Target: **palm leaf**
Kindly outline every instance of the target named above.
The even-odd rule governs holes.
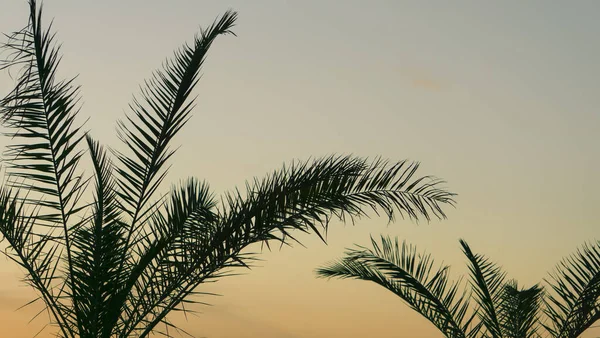
[[[40,298],[44,300],[48,312],[52,314],[52,318],[59,327],[64,337],[75,337],[75,319],[71,310],[60,302],[60,293],[55,292],[53,284],[60,260],[56,258],[61,255],[60,246],[55,241],[51,233],[44,235],[35,235],[34,230],[35,214],[25,214],[26,203],[17,197],[12,197],[12,192],[1,190],[0,196],[0,242],[4,241],[8,242],[8,249],[2,253],[23,268],[27,272],[24,281],[38,291]]]
[[[209,229],[216,219],[216,215],[212,210],[216,205],[206,183],[200,182],[194,179],[190,179],[178,189],[174,190],[171,195],[171,199],[163,214],[156,214],[152,219],[150,231],[142,237],[140,245],[141,250],[134,255],[139,257],[130,270],[128,275],[122,279],[123,286],[111,304],[112,321],[116,324],[106,325],[106,330],[118,328],[119,337],[126,337],[144,329],[146,310],[157,310],[150,306],[157,296],[166,295],[166,289],[179,280],[189,278],[185,273],[193,263],[194,252],[198,250],[197,245],[204,242],[203,238],[209,233]],[[103,335],[108,337],[109,331],[105,331]]]
[[[442,266],[436,269],[434,261],[429,254],[418,253],[415,247],[404,242],[400,245],[397,238],[394,242],[388,237],[381,237],[381,245],[372,238],[373,250],[361,247],[347,251],[345,257],[340,260],[316,269],[317,276],[322,277],[351,278],[374,282],[384,287],[401,298],[413,309],[433,323],[446,337],[467,337],[471,318],[466,319],[469,302],[469,294],[465,292],[459,292],[460,282],[450,282],[448,276],[449,266]]]
[[[60,47],[54,41],[55,36],[50,27],[44,30],[41,19],[42,10],[37,8],[36,0],[30,0],[30,18],[28,26],[12,35],[3,47],[10,53],[10,57],[4,61],[0,68],[19,68],[19,75],[15,88],[0,101],[0,117],[5,126],[13,130],[9,135],[20,142],[9,146],[5,155],[10,184],[15,188],[22,188],[39,194],[32,197],[32,203],[39,206],[40,198],[44,199],[44,206],[52,207],[52,213],[44,215],[44,219],[55,221],[63,226],[77,210],[76,203],[80,196],[83,183],[82,176],[76,174],[76,168],[83,151],[76,149],[83,136],[80,126],[75,125],[75,117],[78,110],[79,88],[73,84],[74,79],[62,80],[55,79],[60,60]]]
[[[528,338],[541,337],[538,331],[540,326],[540,320],[539,316],[543,298],[543,290],[540,286],[536,285],[526,289],[519,289],[517,282],[513,280],[504,284],[502,292],[502,300],[499,307],[500,321],[504,338]]]
[[[151,79],[146,81],[141,90],[141,98],[135,98],[130,107],[132,112],[124,121],[120,121],[118,127],[119,136],[129,150],[129,154],[117,153],[120,164],[117,168],[119,193],[123,209],[131,218],[131,226],[134,231],[144,216],[144,208],[166,175],[165,163],[175,153],[169,146],[172,139],[188,120],[195,101],[190,95],[199,79],[199,72],[209,48],[215,39],[220,35],[230,33],[237,16],[235,12],[228,11],[208,28],[195,37],[192,45],[183,45],[175,54],[174,58],[165,62],[162,70],[156,71]]]
[[[88,136],[87,140],[94,167],[96,182],[92,216],[86,220],[82,224],[75,232],[73,237],[74,249],[73,267],[75,291],[78,296],[80,309],[79,319],[81,323],[80,337],[100,337],[102,330],[106,325],[105,319],[111,315],[106,305],[112,297],[120,288],[122,281],[126,276],[120,267],[123,262],[121,258],[124,254],[126,233],[121,218],[119,206],[116,198],[115,181],[113,177],[113,169],[107,153],[98,143]]]
[[[22,189],[29,192],[24,200],[26,205],[36,210],[35,214],[30,214],[28,239],[33,247],[47,249],[44,264],[56,266],[63,251],[57,244],[64,245],[69,276],[72,276],[71,217],[83,208],[77,204],[84,190],[85,181],[77,171],[79,161],[83,153],[78,146],[83,137],[80,126],[76,125],[75,118],[78,111],[79,88],[73,84],[74,79],[58,80],[56,76],[61,59],[59,46],[54,41],[55,36],[50,27],[44,28],[41,20],[42,12],[35,0],[29,0],[30,13],[29,22],[24,29],[11,35],[3,47],[9,54],[9,58],[2,62],[1,69],[20,68],[15,88],[0,101],[0,120],[12,131],[8,134],[17,142],[9,146],[5,154],[9,183],[17,191]],[[63,298],[59,295],[64,291],[71,297],[74,304],[73,308],[61,307],[66,312],[62,315],[72,321],[78,311],[77,300],[73,292],[73,280],[69,278],[59,278],[54,274],[61,269],[46,270],[44,281],[57,282],[53,285],[45,285],[46,289],[59,288],[60,292],[53,296],[56,304]],[[51,247],[45,247],[50,240],[54,243]]]
[[[154,217],[153,213],[157,210],[156,205],[148,203],[167,173],[166,162],[175,152],[170,147],[170,142],[176,134],[186,123],[194,106],[194,99],[189,97],[199,78],[199,72],[209,48],[218,35],[232,34],[231,29],[234,25],[237,16],[235,12],[228,11],[208,28],[195,37],[192,45],[185,45],[175,53],[174,59],[165,61],[162,70],[156,71],[151,79],[146,81],[141,90],[141,98],[135,98],[130,107],[133,113],[119,123],[118,133],[120,138],[126,145],[130,154],[116,153],[120,164],[116,167],[118,176],[118,193],[122,210],[129,216],[129,229],[125,243],[127,250],[141,251],[147,247],[131,248],[143,242],[149,231],[143,228],[147,220]],[[116,311],[133,285],[128,282],[116,302],[110,306]],[[140,267],[140,263],[131,262],[131,266],[137,266],[131,276],[135,276],[145,267]],[[117,317],[113,317],[113,324],[116,325]]]
[[[502,332],[498,310],[498,307],[502,299],[502,288],[504,284],[505,274],[502,270],[483,255],[473,253],[468,245],[464,240],[459,240],[463,250],[469,261],[469,267],[471,275],[471,283],[478,306],[480,310],[478,314],[488,333],[494,338],[502,338]]]
[[[574,254],[561,261],[547,281],[554,294],[549,294],[546,309],[546,313],[550,320],[550,325],[545,327],[556,337],[563,338],[563,337],[576,338],[600,319],[600,308],[599,304],[600,290],[600,241],[592,244],[586,244]]]
[[[247,267],[254,257],[241,252],[250,244],[262,242],[267,244],[274,241],[284,244],[296,241],[290,231],[317,232],[324,240],[328,222],[331,218],[350,219],[367,215],[366,210],[370,208],[383,209],[390,219],[394,219],[395,212],[403,213],[412,217],[425,216],[445,217],[441,205],[453,203],[452,194],[438,189],[440,182],[432,179],[414,177],[416,164],[400,163],[388,165],[383,161],[368,162],[364,159],[349,157],[331,157],[311,162],[296,163],[263,179],[248,185],[245,195],[238,191],[225,195],[219,217],[213,226],[206,227],[207,235],[198,237],[196,243],[185,250],[185,256],[189,263],[179,265],[185,268],[175,275],[147,285],[149,289],[159,288],[160,292],[148,292],[154,297],[145,303],[141,324],[145,329],[140,335],[144,337],[163,320],[168,312],[179,307],[185,298],[194,294],[196,287],[202,283],[228,274],[229,268]],[[163,283],[169,287],[162,288]]]

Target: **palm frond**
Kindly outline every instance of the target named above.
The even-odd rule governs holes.
[[[119,336],[126,337],[130,334],[145,330],[146,316],[159,310],[155,307],[161,304],[160,297],[171,297],[168,291],[170,287],[190,277],[186,272],[195,264],[194,259],[201,243],[205,243],[205,239],[215,225],[217,217],[213,210],[216,203],[206,183],[190,179],[178,189],[173,190],[170,201],[163,214],[156,214],[153,218],[149,231],[142,238],[139,246],[140,250],[135,256],[139,257],[132,267],[127,277],[123,279],[123,286],[111,304],[114,314],[118,316],[112,320],[119,320],[118,313],[122,316],[117,324],[121,328]]]
[[[389,165],[384,161],[378,160],[371,163],[365,159],[339,156],[326,158],[310,162],[296,163],[263,179],[247,185],[247,191],[245,195],[238,191],[225,195],[217,224],[186,253],[192,264],[180,274],[184,279],[169,280],[169,288],[160,290],[163,295],[153,307],[160,306],[163,310],[155,314],[146,324],[146,330],[140,335],[145,336],[162,320],[168,311],[175,308],[202,283],[226,275],[229,268],[248,267],[254,256],[241,253],[243,249],[254,243],[275,241],[284,244],[296,241],[290,232],[295,229],[304,232],[315,232],[324,240],[328,222],[333,216],[342,219],[366,216],[368,209],[378,210],[379,206],[392,221],[396,212],[415,217],[445,217],[441,205],[453,203],[453,194],[439,189],[440,181],[428,178],[414,178],[417,165],[405,162]]]
[[[127,270],[119,268],[126,263],[121,259],[125,254],[125,246],[126,230],[122,222],[120,209],[116,197],[115,183],[112,164],[106,152],[100,144],[88,135],[87,140],[94,167],[95,177],[95,192],[92,217],[84,220],[74,233],[73,239],[74,247],[73,267],[74,293],[78,296],[80,311],[78,318],[81,323],[82,332],[78,333],[83,337],[101,337],[102,330],[106,325],[106,318],[111,315],[107,306],[110,300],[121,287],[121,283],[127,277],[123,272]]]
[[[208,28],[195,37],[192,45],[183,45],[175,54],[173,59],[164,62],[162,70],[156,71],[151,79],[146,81],[141,90],[141,98],[135,98],[130,106],[132,113],[126,117],[126,121],[120,121],[118,127],[119,138],[126,144],[130,154],[118,153],[120,164],[117,168],[119,193],[123,209],[131,218],[131,227],[135,230],[144,213],[144,208],[166,175],[165,164],[175,151],[170,148],[170,142],[176,134],[186,123],[194,106],[195,98],[189,97],[199,79],[199,73],[207,52],[213,42],[219,35],[232,33],[231,29],[234,25],[237,16],[235,12],[228,11]]]
[[[546,313],[551,323],[546,327],[555,337],[564,338],[574,338],[578,336],[600,319],[600,306],[599,302],[600,292],[600,241],[592,244],[586,244],[575,253],[560,262],[555,271],[547,281],[554,294],[548,294]]]
[[[55,292],[54,281],[60,260],[56,259],[61,255],[60,245],[55,242],[52,233],[44,235],[38,235],[34,233],[35,214],[25,214],[26,203],[17,197],[13,197],[10,191],[0,190],[0,242],[8,241],[8,248],[3,253],[6,257],[15,262],[25,270],[26,274],[24,281],[38,291],[39,295],[44,300],[47,310],[52,314],[52,318],[59,327],[64,337],[75,337],[76,319],[70,309],[60,302],[60,292]]]
[[[499,267],[484,256],[479,254],[474,254],[468,245],[464,240],[460,240],[463,252],[469,260],[469,268],[471,275],[471,283],[477,303],[479,309],[478,316],[489,334],[494,338],[502,338],[502,333],[498,311],[498,306],[502,299],[502,288],[504,284],[505,274]]]
[[[296,162],[252,185],[248,184],[245,198],[238,190],[225,196],[223,213],[224,222],[242,225],[247,229],[265,226],[271,231],[271,223],[276,226],[281,235],[277,240],[284,240],[286,236],[285,228],[301,229],[306,232],[313,231],[324,240],[326,226],[333,215],[343,221],[348,219],[352,222],[358,217],[368,216],[367,210],[377,213],[383,211],[390,221],[394,221],[397,215],[415,220],[422,218],[429,220],[433,217],[442,218],[446,217],[441,205],[454,205],[453,194],[439,188],[444,182],[428,176],[415,177],[419,164],[406,161],[391,164],[379,159],[370,162],[366,159],[347,156],[333,156],[309,162]],[[315,224],[323,225],[320,229]]]
[[[120,164],[117,168],[118,178],[118,193],[122,209],[129,217],[129,231],[125,242],[127,250],[144,241],[148,230],[143,228],[147,220],[153,217],[157,209],[155,204],[148,205],[149,201],[162,182],[167,172],[166,163],[175,151],[170,148],[170,142],[176,134],[186,123],[194,106],[195,98],[190,98],[191,93],[198,81],[201,67],[209,48],[217,37],[224,34],[233,34],[231,30],[237,17],[237,13],[228,11],[208,28],[195,37],[192,45],[185,45],[175,53],[174,59],[165,61],[162,70],[156,71],[151,79],[146,81],[141,90],[141,98],[135,98],[130,107],[133,113],[127,116],[125,121],[119,122],[118,134],[129,150],[129,154],[116,153]],[[125,299],[121,298],[111,306],[116,306]],[[144,249],[143,247],[131,249],[137,251]],[[147,255],[143,254],[144,259],[149,259]],[[126,290],[133,285],[127,284]]]
[[[82,153],[77,147],[83,136],[81,129],[75,122],[79,97],[79,88],[73,84],[74,79],[58,80],[56,74],[61,59],[59,46],[54,41],[55,35],[50,28],[44,29],[41,21],[42,11],[37,5],[35,0],[30,0],[30,17],[28,26],[22,30],[13,34],[3,48],[9,52],[10,57],[2,63],[1,68],[19,68],[19,74],[15,88],[0,101],[0,117],[5,126],[14,131],[8,134],[19,142],[9,146],[5,154],[10,182],[13,188],[23,188],[29,191],[38,193],[31,201],[38,206],[43,197],[43,205],[51,208],[52,213],[44,215],[44,219],[54,221],[62,225],[77,211],[76,203],[80,196],[83,183],[82,176],[75,172]]]
[[[459,291],[461,282],[449,282],[449,266],[442,266],[436,269],[434,261],[429,254],[417,252],[416,247],[405,242],[400,245],[397,237],[394,242],[388,237],[382,237],[380,244],[372,238],[372,249],[361,247],[347,251],[344,258],[319,268],[315,271],[318,277],[352,278],[374,282],[384,287],[401,298],[413,309],[433,323],[447,338],[467,337],[471,319],[466,316],[469,304],[469,293]]]
[[[83,137],[81,127],[74,121],[78,110],[79,88],[74,85],[74,79],[60,80],[56,77],[61,58],[59,45],[55,43],[55,36],[50,27],[44,28],[42,22],[42,11],[35,0],[29,0],[30,13],[28,26],[12,35],[3,47],[9,54],[8,59],[2,62],[1,69],[19,68],[19,75],[14,89],[0,101],[0,118],[3,124],[11,130],[9,134],[17,142],[8,146],[6,154],[9,183],[13,189],[28,191],[25,203],[37,212],[30,215],[30,234],[28,238],[32,245],[41,248],[51,241],[54,245],[45,252],[44,263],[58,267],[61,254],[66,253],[67,269],[72,277],[71,229],[73,216],[84,207],[78,204],[86,182],[77,170],[83,152],[78,146]],[[58,288],[73,296],[73,280],[69,278],[58,278],[54,274],[61,269],[48,270],[49,275],[44,280],[58,283],[47,288]],[[62,308],[65,317],[74,318],[78,310],[77,299],[73,297],[74,308]]]
[[[526,289],[519,289],[517,281],[512,280],[504,284],[502,292],[502,300],[499,306],[499,312],[500,322],[504,338],[528,338],[541,337],[539,329],[541,306],[543,303],[543,290],[538,284]]]

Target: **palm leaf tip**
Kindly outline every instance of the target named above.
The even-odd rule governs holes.
[[[128,154],[118,152],[117,157],[121,164],[117,169],[120,195],[125,211],[133,218],[137,217],[162,181],[166,172],[166,163],[175,152],[170,145],[171,141],[189,119],[196,99],[190,96],[199,79],[199,74],[210,46],[219,35],[230,34],[237,18],[237,12],[228,11],[206,29],[201,30],[195,37],[193,44],[185,44],[175,52],[174,57],[164,62],[162,69],[157,71],[153,75],[141,88],[141,92],[130,105],[131,113],[127,114],[126,118],[118,123],[118,134],[129,150]]]

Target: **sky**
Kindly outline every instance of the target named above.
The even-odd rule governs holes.
[[[52,18],[63,48],[62,74],[78,75],[84,101],[80,122],[89,117],[87,126],[98,140],[118,148],[115,127],[139,85],[172,51],[230,7],[240,13],[234,36],[221,37],[211,48],[197,89],[198,103],[193,117],[174,142],[180,145],[167,180],[173,182],[191,176],[207,180],[216,193],[229,190],[295,160],[336,153],[396,160],[409,159],[422,162],[421,174],[444,178],[447,188],[458,193],[456,209],[447,209],[448,220],[416,223],[401,220],[391,224],[382,218],[363,219],[354,225],[331,224],[327,246],[314,237],[299,236],[304,245],[263,253],[260,267],[203,287],[201,291],[216,292],[223,296],[202,298],[212,306],[198,306],[199,316],[173,318],[192,334],[213,338],[442,337],[433,327],[387,290],[367,282],[315,279],[314,268],[341,255],[348,246],[369,244],[369,236],[390,235],[417,245],[450,266],[456,278],[467,271],[458,240],[463,237],[475,251],[488,255],[525,286],[541,282],[559,261],[586,241],[599,239],[597,209],[600,202],[600,154],[598,139],[600,131],[600,45],[598,41],[600,1],[359,1],[307,0],[299,1],[107,0],[99,1],[45,0],[45,20]],[[0,337],[30,338],[46,324],[45,314],[28,323],[35,309],[14,310],[35,297],[21,282],[22,274],[10,260],[0,258]],[[28,8],[23,0],[0,0],[0,32],[11,32],[24,26]],[[13,83],[2,73],[0,92],[5,94]],[[584,338],[600,336],[600,328],[587,331]],[[45,329],[39,337],[51,337],[52,329]]]

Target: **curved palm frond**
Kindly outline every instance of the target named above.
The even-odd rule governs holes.
[[[429,320],[447,337],[472,337],[478,329],[477,325],[471,326],[474,316],[467,316],[470,293],[458,291],[462,282],[450,282],[448,274],[449,266],[442,266],[435,270],[434,261],[429,254],[417,252],[415,246],[409,245],[404,242],[400,245],[397,238],[393,241],[388,237],[381,237],[381,245],[372,238],[373,250],[361,247],[347,251],[345,258],[316,269],[317,276],[328,278],[351,278],[375,282],[397,295],[402,299],[413,309]]]
[[[143,315],[155,318],[145,325],[146,329],[140,336],[146,336],[166,315],[170,309],[175,308],[202,283],[227,275],[226,269],[236,267],[246,267],[253,257],[241,252],[252,243],[275,241],[285,244],[296,241],[290,231],[316,232],[323,240],[329,220],[334,216],[343,220],[347,217],[353,218],[367,215],[364,209],[382,207],[390,219],[394,218],[394,211],[403,212],[413,217],[424,216],[445,216],[441,208],[442,204],[451,204],[453,195],[438,188],[440,181],[414,177],[416,164],[399,163],[389,166],[383,161],[376,161],[370,164],[366,159],[347,157],[331,157],[312,162],[296,163],[253,184],[248,184],[245,196],[238,191],[225,196],[218,220],[187,254],[192,264],[176,278],[166,279],[162,283],[168,282],[169,287],[156,294],[156,300],[148,305]],[[158,307],[165,310],[157,314],[153,313]]]
[[[38,219],[48,221],[52,224],[65,225],[71,216],[78,211],[77,204],[83,185],[82,175],[76,174],[77,165],[83,153],[77,147],[84,135],[75,122],[79,97],[79,88],[73,84],[74,79],[59,81],[55,76],[61,59],[60,48],[54,41],[55,34],[51,30],[51,26],[44,31],[41,20],[42,10],[37,8],[36,0],[30,0],[30,18],[28,26],[22,30],[13,34],[3,48],[11,53],[9,59],[4,61],[1,68],[9,68],[20,67],[16,87],[0,101],[0,117],[4,125],[13,130],[9,135],[20,142],[9,146],[6,153],[7,171],[12,187],[17,189],[22,188],[39,194],[31,199],[31,203],[51,208],[52,213],[37,216]]]
[[[20,31],[13,34],[3,47],[9,54],[8,60],[4,60],[0,68],[20,68],[15,88],[0,101],[0,116],[2,123],[11,130],[10,135],[17,143],[7,146],[6,159],[9,184],[13,189],[29,191],[24,200],[27,207],[36,209],[35,214],[30,214],[28,238],[31,244],[40,248],[52,243],[51,248],[46,248],[49,255],[43,258],[47,264],[58,266],[61,254],[66,253],[67,269],[72,277],[72,251],[71,238],[74,225],[72,217],[83,208],[78,202],[84,190],[85,180],[77,171],[83,150],[77,148],[84,135],[74,120],[78,111],[79,88],[73,84],[74,79],[58,80],[56,74],[61,59],[59,46],[54,41],[55,35],[51,30],[51,26],[45,29],[42,24],[42,11],[35,0],[29,0],[30,15],[28,25]],[[45,279],[45,288],[63,290],[54,294],[54,304],[61,302],[64,297],[60,296],[63,291],[71,297],[74,306],[63,315],[71,322],[79,311],[72,278],[65,278],[54,275],[59,269],[51,269]],[[28,266],[34,262],[22,262]]]
[[[556,295],[550,295],[538,284],[528,288],[520,288],[515,280],[505,281],[505,274],[498,266],[482,255],[474,254],[466,242],[460,241],[463,251],[468,258],[471,277],[470,285],[474,292],[458,292],[459,283],[448,283],[447,265],[435,270],[433,261],[428,253],[418,254],[414,247],[382,236],[381,245],[372,239],[373,250],[361,247],[347,251],[343,258],[316,269],[317,276],[327,278],[350,278],[375,282],[399,296],[413,309],[429,320],[447,337],[488,338],[492,337],[509,338],[539,338],[548,336],[556,338],[578,338],[600,318],[600,243],[586,245],[576,253],[561,262],[549,283]],[[475,300],[471,315],[465,320],[471,298]],[[546,324],[545,319],[550,319],[550,325]]]
[[[519,289],[517,281],[511,280],[503,285],[502,296],[502,300],[499,306],[499,319],[504,338],[527,338],[542,337],[539,335],[541,306],[543,303],[543,290],[538,284],[526,289]]]
[[[173,59],[165,62],[162,70],[156,71],[151,79],[146,81],[141,90],[141,98],[135,98],[130,107],[133,113],[118,124],[118,134],[129,150],[129,154],[117,152],[117,157],[120,163],[116,168],[118,185],[117,189],[122,210],[129,218],[128,225],[129,229],[125,241],[126,251],[140,251],[139,260],[126,263],[123,255],[124,264],[132,267],[131,276],[139,277],[140,271],[144,271],[146,263],[152,260],[142,251],[148,248],[146,240],[149,228],[144,229],[148,220],[153,218],[158,209],[156,203],[148,205],[151,198],[162,182],[167,172],[166,163],[174,152],[169,146],[172,139],[188,120],[194,105],[195,98],[190,98],[191,93],[199,79],[199,73],[209,48],[217,37],[224,34],[233,34],[232,29],[238,14],[228,10],[221,18],[217,20],[208,28],[195,37],[192,45],[186,44],[176,51]],[[110,307],[114,310],[113,322],[111,326],[116,325],[127,295],[134,285],[127,282]]]
[[[484,256],[479,254],[474,254],[468,245],[464,240],[460,240],[463,251],[469,261],[469,268],[471,275],[471,283],[479,310],[478,315],[485,328],[492,338],[502,338],[502,329],[500,324],[499,311],[498,307],[502,300],[502,288],[504,284],[505,274],[499,267]]]
[[[332,217],[345,221],[367,216],[367,209],[377,213],[381,209],[391,222],[398,215],[417,220],[421,217],[428,219],[433,217],[444,218],[445,214],[441,205],[453,205],[454,194],[439,188],[443,181],[428,177],[415,177],[419,164],[403,161],[392,164],[378,159],[370,163],[367,159],[348,156],[332,156],[311,162],[295,163],[259,181],[247,185],[247,191],[245,197],[238,191],[225,195],[221,219],[224,228],[229,228],[233,231],[242,233],[247,237],[254,233],[255,240],[267,243],[274,240],[285,244],[289,239],[296,241],[286,230],[290,229],[316,233],[324,242],[328,224]]]
[[[545,328],[555,337],[564,338],[574,338],[578,336],[600,319],[600,241],[592,244],[586,244],[574,254],[560,262],[555,272],[551,274],[547,282],[555,294],[549,294],[546,309],[546,313],[552,323]]]
[[[187,121],[194,106],[195,99],[189,97],[199,79],[199,73],[209,48],[217,37],[224,34],[233,34],[231,30],[237,17],[237,13],[228,11],[208,28],[195,37],[192,46],[186,44],[176,51],[173,59],[165,61],[162,70],[156,71],[151,79],[146,81],[141,90],[141,98],[135,98],[130,107],[133,113],[118,124],[118,134],[129,150],[130,154],[116,153],[121,165],[117,167],[119,194],[123,209],[131,218],[132,234],[144,216],[146,205],[166,175],[165,164],[175,151],[169,148],[170,142]]]

